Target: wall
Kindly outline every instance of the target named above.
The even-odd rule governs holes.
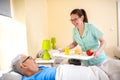
[[[17,54],[26,53],[27,53],[27,42],[26,37],[25,33],[26,35],[26,30],[25,26],[21,24],[13,19],[5,16],[1,16],[0,14],[0,70],[5,70],[10,68],[11,66],[11,61]]]
[[[48,14],[47,9],[47,0],[33,0],[35,1],[31,0],[25,0],[25,8],[26,18],[25,16],[26,20],[27,32],[28,50],[30,55],[34,57],[36,57],[36,53],[37,53],[41,50],[42,42],[43,39],[48,39],[48,17],[47,12]]]
[[[118,38],[119,36],[118,41],[119,41],[118,46],[120,46],[120,0],[118,0]]]
[[[88,15],[88,18],[89,22],[94,24],[104,33],[104,37],[107,43],[107,45],[105,49],[107,54],[111,56],[113,56],[113,54],[112,54],[114,49],[117,45],[117,21],[116,0],[84,0],[52,0],[48,0],[48,14],[49,34],[50,38],[52,36],[56,36],[57,40],[57,46],[60,47],[64,47],[68,45],[72,40],[72,28],[75,27],[71,24],[70,19],[70,12],[75,8],[84,8],[86,11]]]
[[[28,53],[30,55],[33,57],[36,57],[36,55],[41,49],[42,40],[44,39],[48,39],[48,22],[47,18],[48,20],[47,11],[47,0],[38,0],[32,1],[34,0],[12,0],[13,12],[14,17],[13,18],[15,19],[26,26],[27,39]]]
[[[19,22],[24,25],[26,25],[25,14],[26,14],[25,11],[25,0],[11,0],[11,5],[12,3],[11,7],[12,5],[12,12],[13,18]]]

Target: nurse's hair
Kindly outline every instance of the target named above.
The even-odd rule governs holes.
[[[87,22],[88,24],[88,20],[86,12],[84,9],[74,9],[70,14],[70,15],[75,14],[79,16],[79,17],[84,16],[84,18],[83,22]]]

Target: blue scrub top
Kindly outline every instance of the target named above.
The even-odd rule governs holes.
[[[25,76],[23,76],[22,80],[55,80],[56,72],[56,67],[50,67],[40,66],[39,68],[40,70],[41,71],[29,77]]]
[[[86,52],[86,50],[91,49],[95,51],[100,47],[99,39],[103,36],[103,33],[97,29],[95,25],[88,23],[84,23],[84,31],[82,36],[80,36],[79,32],[77,28],[78,27],[73,28],[73,40],[78,43],[79,47],[80,45],[82,50],[84,52]],[[100,57],[96,58],[95,58],[88,60],[83,61],[84,64],[89,65],[94,65],[98,64],[102,62],[106,59],[106,56],[103,50],[100,55]]]

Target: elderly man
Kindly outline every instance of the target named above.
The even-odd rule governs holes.
[[[13,59],[12,65],[12,69],[16,72],[20,73],[20,74],[24,75],[23,78],[23,80],[55,80],[56,68],[57,67],[43,67],[45,66],[38,67],[38,65],[32,57],[24,55],[20,54],[22,55],[18,55],[15,59]]]
[[[12,65],[12,69],[16,72],[20,73],[22,76],[23,74],[23,76],[22,80],[75,80],[73,79],[78,80],[100,80],[98,79],[103,80],[109,80],[106,74],[102,70],[95,66],[87,67],[83,66],[67,65],[61,65],[57,67],[50,67],[40,66],[39,68],[38,63],[37,65],[35,61],[32,57],[21,54],[22,55],[18,55],[15,59],[13,59]]]

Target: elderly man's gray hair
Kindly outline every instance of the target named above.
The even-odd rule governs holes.
[[[13,71],[18,72],[18,73],[23,75],[20,65],[20,63],[22,63],[21,55],[23,54],[20,54],[16,56],[12,61],[12,62],[11,66]]]

